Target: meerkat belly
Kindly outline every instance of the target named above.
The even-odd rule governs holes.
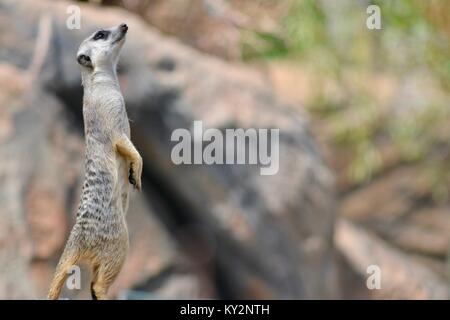
[[[86,174],[80,206],[78,212],[77,220],[74,229],[79,229],[75,233],[79,235],[79,241],[84,242],[86,247],[97,246],[101,243],[103,244],[107,243],[111,244],[127,241],[128,234],[123,211],[122,195],[123,191],[122,182],[124,175],[124,167],[121,174],[118,169],[122,167],[114,156],[110,157],[105,157],[96,155],[92,155],[87,161],[86,166]]]

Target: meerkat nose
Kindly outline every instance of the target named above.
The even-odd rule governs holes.
[[[120,24],[119,28],[123,31],[122,32],[126,33],[128,29],[128,27],[125,23],[121,23],[123,24]]]

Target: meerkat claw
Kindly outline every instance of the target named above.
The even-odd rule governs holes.
[[[136,181],[134,177],[134,170],[131,168],[130,167],[129,174],[129,182],[135,187],[133,188],[137,188]]]

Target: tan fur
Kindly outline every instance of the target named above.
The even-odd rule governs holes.
[[[141,190],[142,159],[130,139],[130,131],[128,118],[116,74],[116,67],[120,51],[125,39],[127,28],[124,24],[117,27],[94,33],[81,44],[77,59],[82,67],[82,78],[84,90],[83,106],[86,146],[85,181],[82,192],[82,197],[77,214],[77,218],[57,267],[48,295],[48,299],[57,299],[71,267],[81,262],[86,262],[93,272],[91,292],[94,299],[105,299],[110,286],[120,271],[125,259],[128,248],[128,233],[125,219],[128,203],[129,181],[136,189]],[[106,32],[106,37],[96,39],[99,33]]]

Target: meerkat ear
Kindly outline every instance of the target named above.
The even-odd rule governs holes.
[[[78,54],[77,59],[78,63],[83,66],[90,68],[93,68],[93,65],[91,60],[88,54],[83,53],[79,53],[81,54]]]

